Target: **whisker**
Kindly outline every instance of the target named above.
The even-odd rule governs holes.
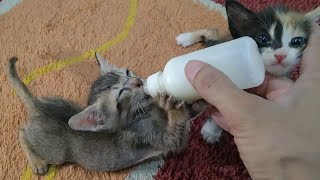
[[[258,19],[263,22],[266,28],[268,28],[268,25],[267,24],[261,17],[257,16]],[[265,13],[263,13],[264,16],[267,21],[267,19]]]
[[[147,113],[144,111],[144,106],[141,100],[140,99],[139,104],[142,105],[138,107],[141,107],[141,111],[145,114]]]
[[[141,121],[142,119],[142,118],[140,110],[140,104],[138,102],[138,107],[137,111],[138,109],[138,114],[140,118]]]

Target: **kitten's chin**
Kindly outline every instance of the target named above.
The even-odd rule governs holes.
[[[149,101],[150,98],[151,100],[151,96],[147,94],[143,91],[139,91],[135,93],[134,98],[135,101],[141,101],[139,102],[144,101]]]
[[[292,68],[292,66],[290,65],[285,65],[287,66],[282,65],[278,64],[280,65],[265,65],[265,67],[266,71],[273,75],[278,76],[282,76],[287,74]]]

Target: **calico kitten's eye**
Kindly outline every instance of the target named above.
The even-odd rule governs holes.
[[[131,75],[129,69],[127,67],[126,71],[126,75],[129,77],[131,77]]]
[[[292,39],[291,38],[290,46],[295,47],[300,47],[304,45],[305,43],[305,38],[301,37],[296,37]]]
[[[271,40],[270,37],[264,35],[260,35],[256,37],[258,38],[258,39],[261,43],[265,44],[269,44]]]

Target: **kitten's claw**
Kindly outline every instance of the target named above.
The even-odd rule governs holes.
[[[208,119],[206,123],[203,126],[201,130],[201,133],[203,137],[203,139],[205,139],[207,143],[212,144],[219,142],[221,136],[222,130],[216,123],[211,120],[213,119]]]
[[[163,94],[159,94],[156,96],[156,100],[158,101],[160,107],[166,110],[176,109],[180,109],[184,107],[185,103],[183,100],[182,102],[177,100],[172,96],[170,96]]]
[[[182,101],[180,101],[176,99],[172,96],[170,96],[167,101],[166,104],[167,104],[166,107],[167,110],[174,109],[178,110],[182,108],[183,108],[185,103]]]
[[[165,103],[166,101],[165,96],[162,92],[161,94],[158,93],[156,97],[155,98],[155,99],[158,103],[160,107],[164,109],[165,107]]]
[[[193,33],[191,32],[186,32],[188,33],[183,33],[179,34],[176,38],[176,43],[181,46],[183,47],[187,47],[192,45],[196,43],[195,41],[194,43]]]
[[[176,107],[176,109],[180,109],[181,107],[185,105],[185,102],[183,101],[179,103]]]

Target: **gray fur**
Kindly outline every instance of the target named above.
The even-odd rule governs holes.
[[[112,67],[100,77],[92,87],[91,100],[88,107],[84,109],[77,105],[61,98],[44,98],[42,101],[35,98],[19,78],[15,68],[16,58],[11,58],[8,68],[8,74],[12,86],[28,108],[29,115],[28,122],[19,131],[20,142],[24,152],[34,172],[41,175],[45,174],[48,170],[48,165],[57,165],[67,163],[76,163],[88,169],[98,171],[117,171],[134,165],[147,159],[160,155],[164,155],[169,152],[178,152],[186,146],[188,130],[189,130],[190,115],[188,107],[182,102],[177,101],[170,97],[164,95],[153,98],[145,94],[139,84],[139,78],[135,77],[131,71],[129,76],[125,75],[123,69]],[[119,96],[119,92],[122,90],[123,91]],[[101,84],[105,83],[105,87]]]

